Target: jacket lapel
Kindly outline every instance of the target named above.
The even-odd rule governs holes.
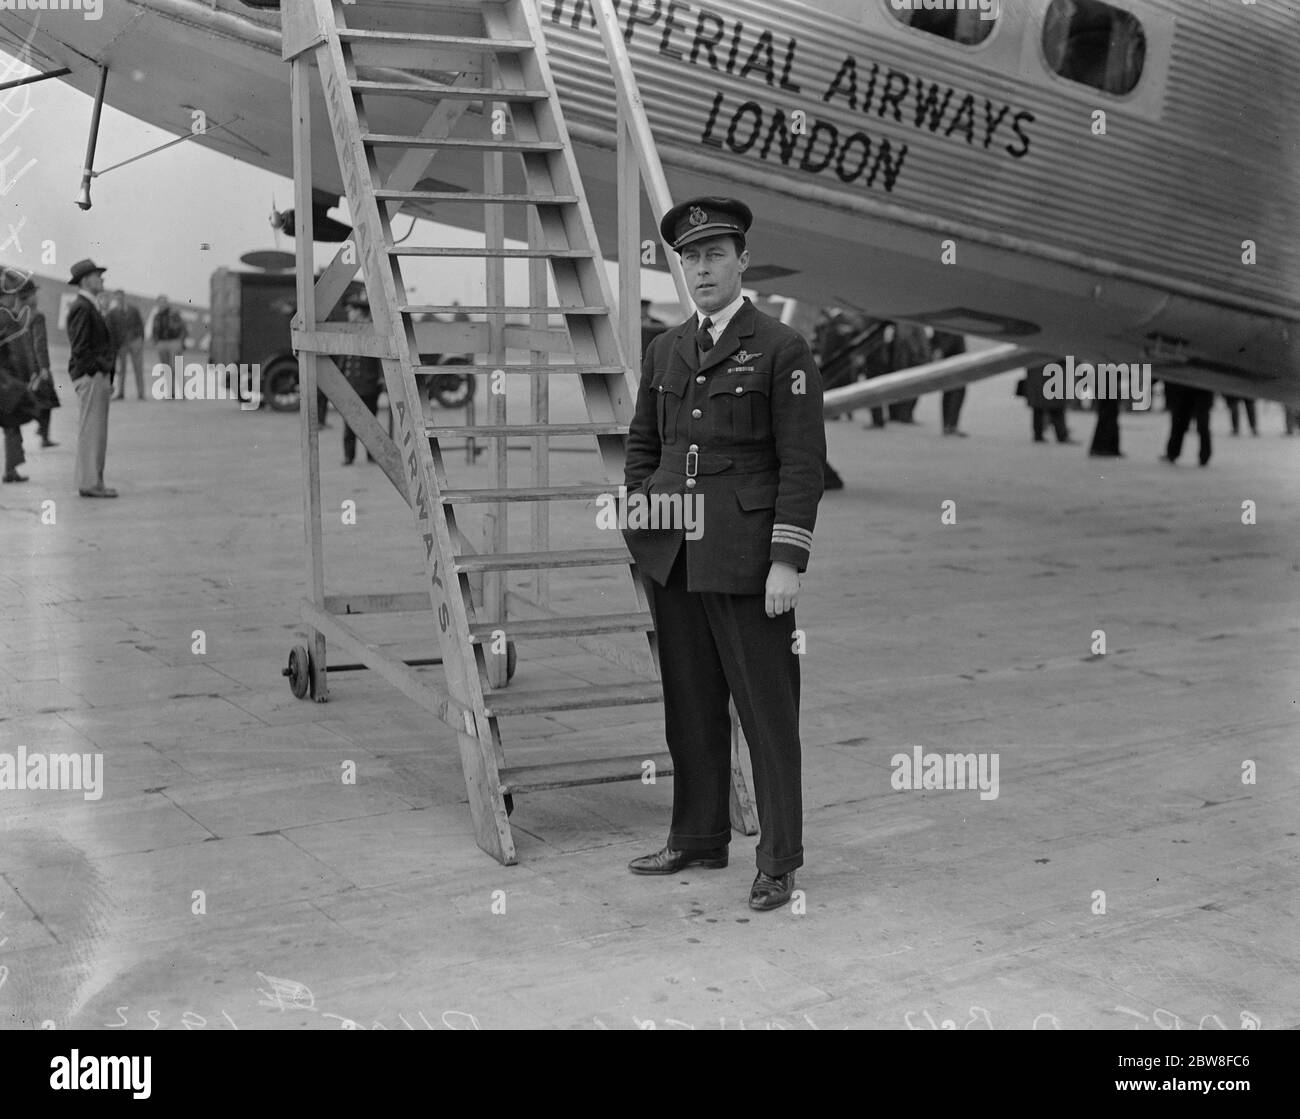
[[[677,328],[678,334],[675,344],[674,350],[677,357],[693,374],[699,366],[699,356],[695,340],[698,327],[698,318],[691,318]]]
[[[711,350],[704,354],[699,363],[700,372],[706,371],[725,361],[739,348],[741,339],[753,335],[755,320],[753,306],[747,298],[737,311]]]

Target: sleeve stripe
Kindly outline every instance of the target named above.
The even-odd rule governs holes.
[[[773,537],[783,536],[805,541],[810,545],[812,540],[812,531],[793,525],[777,523],[773,527]]]
[[[774,534],[771,543],[774,545],[783,544],[799,548],[806,551],[811,551],[811,545],[804,541],[794,538],[780,536]]]

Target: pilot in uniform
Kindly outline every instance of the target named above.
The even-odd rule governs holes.
[[[690,865],[715,868],[727,865],[731,770],[729,698],[735,702],[751,755],[761,834],[749,904],[760,911],[783,906],[794,889],[794,872],[803,862],[799,704],[801,635],[795,634],[799,575],[807,567],[823,480],[825,441],[820,373],[802,335],[759,311],[741,295],[741,276],[749,261],[744,239],[753,217],[744,202],[704,196],[675,205],[660,222],[664,240],[680,255],[698,315],[654,338],[646,351],[636,409],[628,437],[625,482],[628,496],[670,494],[694,499],[701,530],[687,534],[682,524],[624,530],[628,545],[645,581],[657,638],[664,692],[665,734],[675,769],[673,815],[666,847],[628,864],[635,874],[672,874]]]

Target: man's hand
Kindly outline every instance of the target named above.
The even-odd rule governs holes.
[[[773,618],[779,615],[793,610],[797,602],[799,589],[799,576],[795,567],[785,563],[773,562],[770,568],[766,583],[765,594],[765,607],[768,618]]]

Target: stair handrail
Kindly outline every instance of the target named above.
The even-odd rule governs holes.
[[[617,97],[618,128],[630,137],[651,206],[660,218],[672,208],[673,202],[639,88],[611,0],[591,0],[597,25],[614,80]],[[680,261],[669,245],[663,246],[684,316],[691,316],[695,310]],[[639,213],[639,200],[624,212]]]

